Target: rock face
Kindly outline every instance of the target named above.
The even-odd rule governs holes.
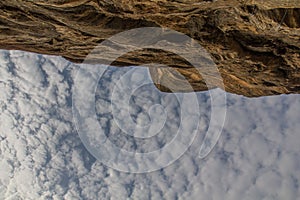
[[[134,28],[143,27],[166,27],[183,33],[194,39],[210,53],[223,79],[226,91],[251,97],[269,95],[289,93],[300,93],[300,5],[299,0],[221,0],[215,1],[193,0],[150,0],[146,1],[134,0],[33,0],[0,0],[0,47],[6,49],[17,49],[47,54],[60,55],[74,62],[82,62],[92,49],[101,42],[117,33]],[[187,79],[195,91],[202,91],[208,89],[200,74],[185,60],[177,55],[168,52],[150,49],[131,52],[118,58],[113,64],[118,66],[141,65],[153,62],[160,63],[170,66],[173,70],[161,67],[150,67],[152,78],[164,82],[167,86],[156,84],[161,91],[170,91],[169,86],[183,92],[188,92],[184,85],[182,77]],[[178,72],[184,76],[174,76],[174,71]]]

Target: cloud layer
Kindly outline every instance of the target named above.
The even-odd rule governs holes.
[[[133,174],[120,172],[107,167],[95,159],[84,146],[79,137],[73,122],[72,109],[72,92],[77,66],[59,57],[47,56],[19,51],[1,51],[0,52],[0,174],[0,199],[146,199],[193,199],[197,200],[240,199],[300,199],[299,181],[300,177],[300,122],[300,95],[284,95],[251,99],[227,93],[227,117],[221,138],[211,153],[204,159],[198,158],[199,148],[210,121],[210,98],[208,92],[197,93],[200,114],[199,129],[200,134],[186,153],[171,165],[161,170],[144,174]],[[115,84],[130,68],[117,68],[109,67],[99,82],[96,94],[96,110],[99,123],[104,127],[109,140],[119,147],[131,151],[145,152],[159,148],[171,141],[179,125],[178,102],[174,96],[161,93],[151,85],[147,85],[135,91],[129,102],[133,120],[144,125],[151,121],[147,110],[155,103],[160,103],[168,107],[168,120],[163,132],[148,140],[125,135],[114,121],[110,108],[112,89]],[[154,110],[154,116],[161,115],[161,110]]]

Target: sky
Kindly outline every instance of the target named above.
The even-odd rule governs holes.
[[[0,50],[0,199],[29,199],[110,199],[114,200],[141,199],[176,199],[215,200],[224,199],[228,200],[277,199],[294,200],[300,198],[299,182],[300,178],[300,95],[281,95],[266,97],[252,98],[226,93],[226,116],[224,126],[219,118],[222,132],[216,145],[205,158],[199,158],[199,151],[209,127],[212,115],[211,96],[210,92],[200,92],[192,95],[188,93],[184,104],[184,94],[171,94],[161,93],[151,83],[146,69],[106,67],[102,66],[100,80],[88,74],[78,78],[79,65],[74,64],[60,57],[42,55],[20,51]],[[159,150],[172,142],[178,134],[184,146],[179,144],[172,148],[161,158],[140,158],[143,162],[134,163],[137,153],[145,153]],[[75,101],[82,102],[81,96],[73,96],[76,89],[85,97],[90,97],[90,92],[94,89],[95,96],[80,106],[88,106],[82,110],[73,107]],[[97,126],[94,122],[84,126],[87,120],[78,120],[77,115],[90,117],[91,113],[96,115]],[[109,142],[114,143],[114,148],[103,149],[103,139],[104,135]],[[98,127],[102,136],[86,131],[87,126],[91,131]],[[88,86],[93,77],[97,81],[96,89]],[[144,168],[148,173],[129,173],[124,171],[133,171]],[[118,148],[132,153],[133,157],[127,158]],[[225,93],[217,89],[212,92],[220,95]],[[138,85],[141,80],[145,85]],[[186,137],[193,140],[185,141]],[[199,106],[195,107],[195,100]]]

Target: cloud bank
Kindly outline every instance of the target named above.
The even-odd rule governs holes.
[[[200,133],[192,145],[182,157],[164,169],[146,174],[133,174],[120,172],[107,167],[93,157],[80,140],[73,121],[72,110],[72,89],[78,66],[58,57],[48,56],[19,51],[10,51],[0,50],[0,57],[0,189],[0,199],[7,199],[149,199],[185,199],[210,200],[226,199],[230,200],[249,199],[288,199],[292,200],[300,198],[299,182],[300,178],[300,122],[300,95],[285,95],[249,99],[237,95],[227,94],[227,116],[222,135],[213,151],[204,159],[198,158],[199,148],[210,121],[210,98],[208,92],[197,93],[200,114],[199,129]],[[162,132],[149,139],[137,138],[124,134],[114,120],[110,109],[112,89],[114,84],[131,68],[119,68],[109,67],[100,81],[96,93],[96,111],[99,123],[105,129],[105,133],[110,141],[120,148],[130,151],[146,152],[158,149],[171,141],[180,124],[178,102],[174,95],[161,93],[155,89],[153,85],[147,85],[135,91],[129,102],[132,120],[142,125],[152,122],[147,110],[155,103],[160,103],[167,108],[167,121]],[[163,115],[158,107],[153,116]]]

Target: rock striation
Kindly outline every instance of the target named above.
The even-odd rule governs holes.
[[[91,51],[101,42],[114,35],[123,31],[141,27],[165,27],[185,34],[194,39],[209,52],[222,77],[225,91],[250,97],[280,94],[300,93],[300,5],[299,0],[219,0],[215,1],[193,0],[98,0],[0,0],[0,49],[15,49],[62,56],[73,62],[82,62]],[[163,67],[149,67],[153,79],[165,83],[156,85],[161,91],[170,92],[170,87],[182,92],[190,92],[186,88],[184,79],[188,80],[194,91],[203,91],[208,89],[202,77],[192,65],[178,55],[155,49],[145,49],[138,51],[134,51],[120,57],[111,64],[118,66],[143,65],[149,63],[160,63],[168,66],[172,69]],[[175,71],[183,76],[173,75]],[[219,86],[217,80],[215,87]]]

